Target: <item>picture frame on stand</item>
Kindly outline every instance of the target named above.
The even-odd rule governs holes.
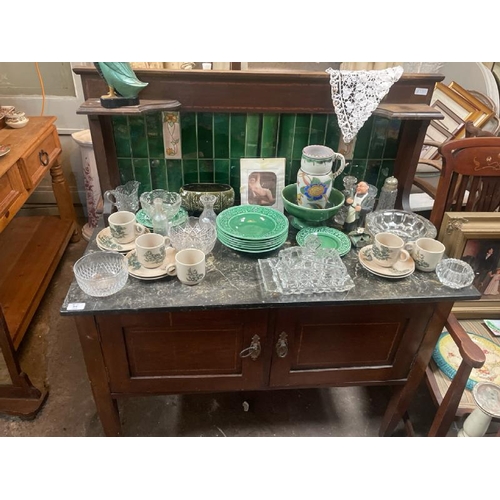
[[[246,204],[253,205],[265,206],[276,209],[281,212],[284,210],[282,196],[285,180],[285,172],[286,158],[242,158],[240,161],[240,175],[241,183],[240,192],[242,205]]]
[[[500,318],[500,213],[494,212],[447,212],[444,216],[438,239],[445,245],[447,257],[460,259],[470,264],[474,271],[475,277],[473,284],[482,295],[480,300],[465,302],[456,302],[452,311],[458,319],[495,319]]]

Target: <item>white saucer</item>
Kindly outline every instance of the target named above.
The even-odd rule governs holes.
[[[131,242],[125,243],[117,243],[111,235],[110,227],[106,227],[97,234],[96,241],[97,245],[101,250],[106,251],[128,252],[135,249],[135,238]],[[146,230],[142,233],[137,233],[136,237],[141,234],[150,233],[149,229],[139,223],[138,225],[142,227]]]
[[[168,252],[163,263],[159,267],[151,269],[143,267],[139,262],[136,256],[136,251],[135,249],[126,254],[128,266],[128,271],[130,275],[138,279],[147,280],[154,280],[162,278],[166,276],[171,276],[168,271],[164,267],[167,262],[169,258]]]
[[[403,278],[412,275],[415,269],[415,262],[411,257],[405,261],[399,261],[394,265],[397,267],[384,267],[380,266],[373,261],[371,250],[373,245],[368,245],[360,249],[358,257],[361,264],[368,271],[378,276],[386,278],[395,279]]]

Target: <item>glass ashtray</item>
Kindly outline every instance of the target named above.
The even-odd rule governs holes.
[[[436,267],[435,271],[441,283],[444,285],[454,289],[459,289],[467,287],[473,283],[475,275],[471,266],[467,263],[458,259],[449,258],[440,261]]]
[[[374,236],[379,233],[384,232],[390,232],[402,238],[407,243],[423,237],[434,238],[437,236],[437,229],[430,221],[415,213],[402,210],[377,210],[367,214],[365,229]]]

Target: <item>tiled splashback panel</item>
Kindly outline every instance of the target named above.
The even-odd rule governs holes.
[[[286,157],[286,184],[294,182],[299,168],[302,149],[309,144],[324,144],[338,152],[340,132],[335,115],[295,114],[243,114],[187,113],[174,114],[180,122],[180,141],[176,155],[179,159],[168,157],[166,150],[173,156],[172,137],[167,136],[164,142],[163,116],[160,112],[139,117],[131,116],[113,117],[115,142],[121,179],[122,183],[134,179],[141,182],[141,192],[159,188],[177,192],[183,184],[197,182],[210,182],[231,183],[238,196],[240,184],[240,157]],[[392,174],[397,151],[400,121],[371,116],[358,134],[353,155],[345,172],[380,188],[385,178]],[[334,185],[342,189],[341,175]]]

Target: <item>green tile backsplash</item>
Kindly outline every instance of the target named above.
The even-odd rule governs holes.
[[[302,149],[309,144],[324,144],[337,151],[341,135],[335,114],[235,114],[213,113],[180,113],[182,159],[165,159],[162,117],[161,113],[151,113],[141,117],[113,117],[114,136],[121,182],[135,179],[141,182],[140,192],[161,188],[177,192],[183,184],[197,182],[212,182],[231,183],[238,197],[240,185],[240,170],[239,159],[243,157],[286,157],[286,184],[294,182],[299,168]],[[344,175],[351,175],[375,185],[380,189],[386,177],[392,175],[399,141],[400,121],[371,116],[359,132],[355,145],[353,159],[348,162]],[[334,184],[341,188],[343,175]]]

